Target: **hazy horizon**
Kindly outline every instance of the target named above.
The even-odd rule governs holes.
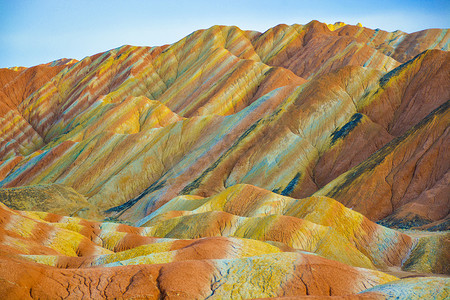
[[[390,31],[401,30],[409,33],[430,28],[449,28],[450,4],[446,1],[387,1],[383,0],[367,3],[360,1],[279,1],[275,4],[271,1],[238,1],[234,0],[221,2],[205,1],[168,1],[164,2],[131,0],[126,2],[120,1],[89,1],[85,0],[72,2],[51,0],[21,2],[0,0],[0,30],[0,68],[18,66],[28,67],[62,58],[72,58],[79,59],[127,44],[139,46],[156,46],[173,43],[196,30],[210,27],[214,25],[234,25],[246,30],[264,31],[279,24],[305,24],[313,20],[332,24],[339,21],[354,25],[359,22],[365,27]]]

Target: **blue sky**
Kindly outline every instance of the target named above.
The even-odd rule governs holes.
[[[134,0],[119,1],[81,0],[72,1],[64,0],[0,0],[0,67],[23,66],[27,67],[65,57],[79,59],[126,44],[152,46],[173,43],[195,30],[209,27],[213,25],[236,25],[243,29],[263,31],[280,23],[291,24],[305,24],[314,19],[328,23],[340,21],[350,24],[361,22],[363,26],[391,31],[398,29],[408,32],[412,32],[430,28],[450,28],[450,0],[434,1],[387,1],[383,0],[371,1],[351,1],[347,0],[331,1],[304,0],[290,1],[263,0],[255,1],[212,1],[183,1],[160,0],[156,1]]]

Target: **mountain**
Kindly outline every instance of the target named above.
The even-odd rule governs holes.
[[[357,299],[437,295],[445,299],[450,291],[436,286],[449,286],[450,197],[449,119],[450,77],[449,30],[431,29],[409,34],[400,31],[390,32],[337,23],[331,25],[313,21],[305,25],[279,25],[262,33],[231,26],[216,26],[194,32],[174,44],[155,47],[124,46],[78,60],[63,59],[29,68],[0,69],[0,201],[1,289],[7,298],[83,297],[98,298],[251,298],[317,296],[346,296]],[[411,276],[427,276],[426,280],[402,279]]]

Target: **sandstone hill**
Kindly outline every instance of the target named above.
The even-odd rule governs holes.
[[[29,68],[0,69],[0,203],[0,292],[7,299],[52,298],[243,299],[284,297],[288,299],[347,299],[424,298],[447,299],[450,295],[450,138],[450,32],[446,29],[431,29],[409,34],[399,31],[392,32],[338,23],[329,25],[314,21],[304,25],[279,25],[262,33],[231,26],[216,26],[194,32],[174,44],[151,47],[124,46],[78,60],[65,59]]]

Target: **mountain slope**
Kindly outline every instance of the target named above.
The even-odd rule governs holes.
[[[449,281],[445,278],[393,281],[399,276],[442,276],[449,273],[449,142],[450,57],[448,51],[450,36],[447,29],[431,29],[409,34],[399,31],[391,32],[340,23],[329,25],[314,21],[304,25],[278,25],[262,33],[231,26],[216,26],[194,32],[174,44],[151,47],[123,46],[76,61],[64,59],[30,68],[0,69],[0,201],[7,205],[0,204],[0,289],[7,298],[41,298],[51,291],[53,297],[262,298],[288,296],[336,296],[365,299],[414,294],[417,289],[445,298],[448,290],[436,291],[435,286]]]

